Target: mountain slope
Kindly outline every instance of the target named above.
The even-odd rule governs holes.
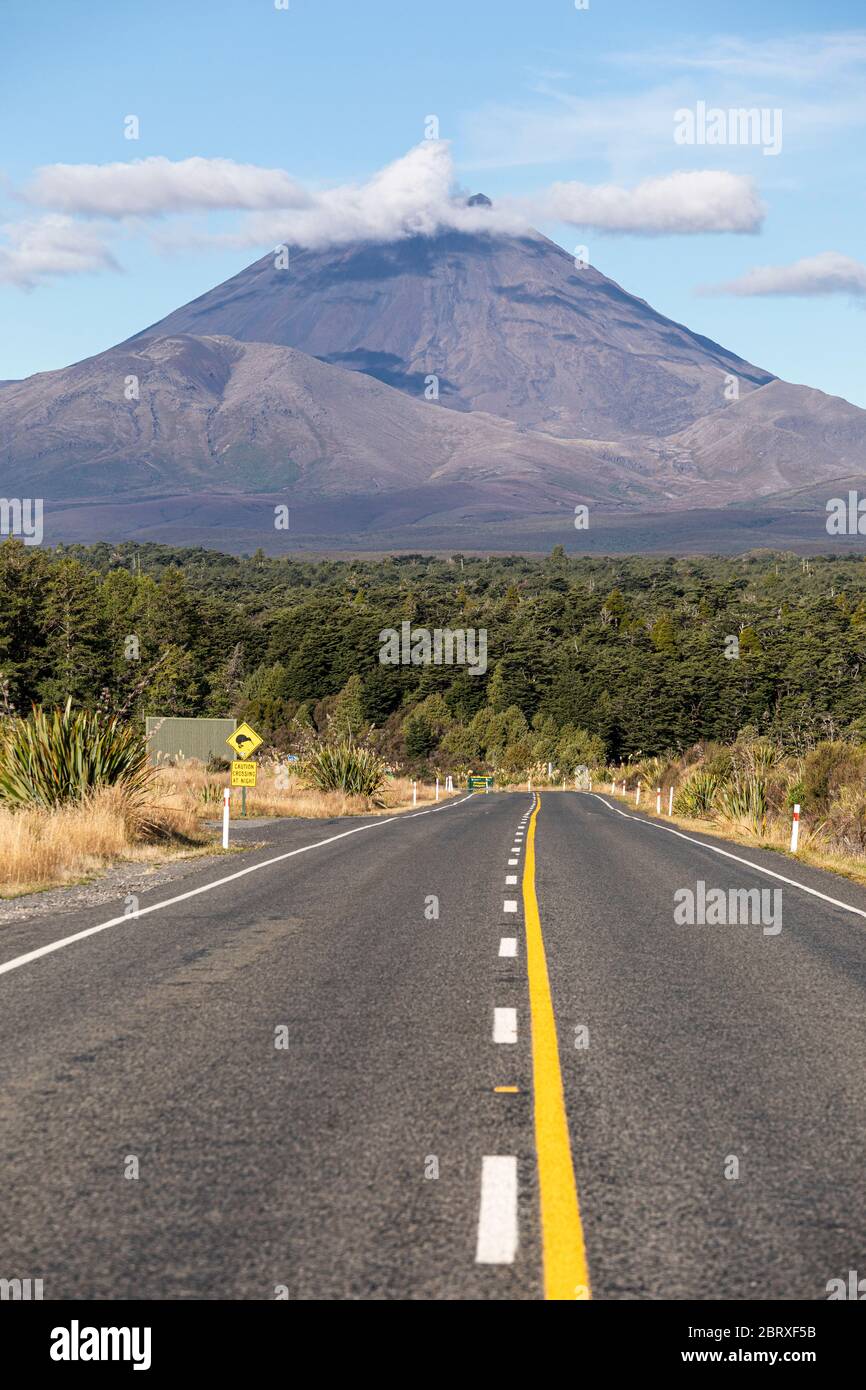
[[[782,535],[788,510],[823,526],[822,484],[866,476],[866,413],[838,398],[783,382],[659,314],[592,268],[579,269],[563,250],[536,233],[520,237],[448,235],[292,254],[289,270],[276,270],[272,254],[125,343],[67,369],[0,384],[0,494],[43,497],[55,511],[53,537],[156,536],[245,544],[263,526],[263,505],[287,498],[292,508],[292,545],[305,533],[391,547],[484,544],[545,546],[545,534],[599,548],[606,514],[619,535],[641,536],[640,515],[664,539],[688,530],[664,516],[690,509],[739,509],[738,533],[771,525]],[[574,507],[592,505],[592,536],[574,532]],[[739,400],[726,401],[724,387],[729,375],[739,382]],[[439,378],[439,400],[425,399],[429,376]],[[731,536],[728,517],[718,529]]]
[[[450,412],[433,402],[412,399],[370,377],[329,366],[289,347],[179,334],[117,348],[62,371],[40,374],[0,391],[0,468],[6,490],[51,498],[139,496],[148,492],[290,492],[294,498],[407,495],[411,490],[463,485],[488,498],[491,506],[536,509],[556,498],[637,504],[658,493],[652,482],[598,453],[586,445],[523,431],[509,422],[482,415]],[[125,400],[125,383],[137,381],[138,399]]]
[[[420,398],[429,374],[439,377],[441,403],[459,410],[483,410],[526,426],[575,438],[615,439],[636,435],[668,435],[715,411],[722,402],[725,374],[736,374],[743,394],[771,380],[771,375],[663,316],[592,267],[576,268],[573,257],[538,233],[517,237],[452,233],[382,244],[292,252],[288,268],[276,270],[272,253],[143,332],[137,338],[181,333],[222,334],[244,341],[275,342],[371,375]]]
[[[670,464],[686,461],[704,500],[724,504],[734,498],[761,498],[796,491],[826,480],[862,475],[866,472],[866,412],[844,400],[813,389],[776,380],[719,410],[664,441],[660,455]]]

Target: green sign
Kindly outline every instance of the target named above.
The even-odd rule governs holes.
[[[467,780],[467,788],[470,791],[488,788],[492,788],[494,784],[494,779],[492,775],[480,775],[470,774]]]

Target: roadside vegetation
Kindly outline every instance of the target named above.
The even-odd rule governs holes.
[[[669,791],[673,787],[673,820],[694,830],[789,853],[794,806],[800,807],[799,860],[866,882],[866,743],[842,739],[822,740],[803,752],[794,752],[757,735],[754,729],[746,729],[731,746],[703,741],[682,753],[595,768],[594,790],[618,799],[634,807],[638,785],[641,790],[639,809],[650,815],[657,815],[657,790],[661,790],[661,816],[668,819]]]
[[[323,789],[313,784],[302,765],[297,773],[282,760],[267,758],[260,761],[256,788],[247,791],[247,813],[249,817],[289,817],[319,819],[351,815],[386,814],[413,806],[413,793],[418,805],[435,803],[435,784],[416,782],[409,778],[384,775],[382,783],[373,795],[340,788]],[[228,780],[226,772],[209,770],[195,760],[188,760],[160,770],[157,783],[162,804],[191,815],[201,821],[216,821],[222,814],[223,792]],[[234,791],[230,813],[234,818],[240,815],[240,792]],[[440,785],[440,801],[447,799],[444,787]]]
[[[834,855],[856,867],[866,855],[866,562],[854,554],[807,558],[767,551],[736,557],[570,557],[558,545],[547,558],[412,555],[336,560],[229,556],[203,550],[127,544],[41,549],[10,539],[0,546],[0,852],[8,845],[0,884],[17,878],[13,864],[49,855],[55,817],[64,817],[71,876],[126,850],[104,850],[94,827],[106,788],[115,788],[113,842],[135,853],[185,852],[205,821],[218,819],[227,769],[161,765],[156,772],[113,774],[140,742],[145,714],[246,718],[264,737],[259,785],[247,798],[249,815],[338,816],[401,808],[432,796],[434,779],[452,773],[459,788],[469,772],[494,774],[497,786],[573,786],[576,770],[589,767],[598,782],[675,786],[675,817],[713,831],[784,847],[793,803],[803,806],[801,854]],[[381,663],[382,633],[414,628],[485,632],[485,666]],[[74,816],[89,824],[77,856]]]
[[[192,852],[205,842],[195,816],[185,807],[169,806],[161,799],[158,778],[149,764],[147,747],[141,728],[103,711],[73,710],[69,699],[63,708],[48,710],[35,706],[26,717],[8,715],[0,721],[0,895],[5,896],[34,888],[83,880],[119,859],[146,861]]]
[[[178,766],[152,768],[141,725],[101,711],[73,710],[69,700],[62,709],[33,708],[27,717],[8,716],[0,720],[0,897],[86,880],[117,861],[156,862],[215,849],[214,840],[205,823],[221,816],[227,767],[217,775],[193,760]],[[434,799],[435,789],[390,776],[378,755],[347,740],[341,744],[317,746],[295,772],[285,760],[268,760],[261,766],[258,787],[247,794],[247,814],[251,817],[291,816],[318,818],[387,811]],[[235,792],[233,814],[238,814],[240,796]]]

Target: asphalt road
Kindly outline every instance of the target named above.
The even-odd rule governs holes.
[[[866,891],[768,852],[681,838],[585,794],[552,793],[537,799],[525,794],[474,795],[426,813],[362,822],[280,822],[243,831],[269,843],[186,876],[174,900],[165,885],[139,901],[140,913],[39,956],[29,954],[112,920],[105,906],[4,926],[0,934],[0,1144],[3,1190],[0,1277],[43,1278],[45,1299],[532,1299],[592,1297],[596,1299],[827,1299],[827,1281],[866,1267],[864,1007]],[[782,890],[780,931],[772,924],[678,925],[674,894],[703,882],[710,888]]]

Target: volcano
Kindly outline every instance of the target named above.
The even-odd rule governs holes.
[[[365,373],[418,399],[431,375],[437,379],[440,403],[455,410],[487,412],[529,428],[576,439],[672,434],[724,405],[725,376],[736,376],[741,396],[771,381],[773,376],[661,315],[590,266],[579,266],[563,249],[538,233],[517,237],[448,233],[389,243],[291,252],[287,268],[277,269],[273,253],[136,336],[140,339],[176,333],[226,335],[239,340],[275,343],[296,348],[327,363]]]
[[[0,491],[45,498],[49,540],[148,539],[231,548],[550,548],[551,543],[604,547],[606,535],[628,535],[610,548],[677,547],[676,537],[696,532],[681,513],[700,516],[701,549],[758,541],[800,530],[824,539],[822,492],[855,484],[866,474],[866,413],[839,398],[788,383],[663,315],[540,234],[446,233],[269,255],[116,347],[71,367],[0,385]],[[291,528],[276,536],[267,519],[275,500],[290,506]],[[572,523],[578,504],[589,506],[594,530],[582,537]]]

